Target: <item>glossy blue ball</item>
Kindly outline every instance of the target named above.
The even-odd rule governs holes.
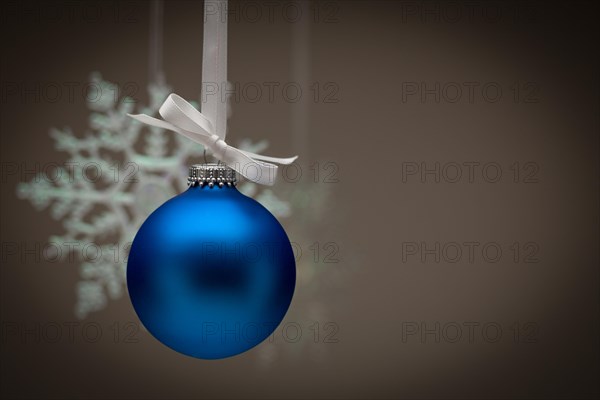
[[[203,359],[218,359],[239,354],[257,345],[270,335],[283,319],[291,302],[296,280],[295,260],[290,242],[283,228],[272,214],[256,201],[242,194],[234,187],[213,188],[196,186],[168,201],[152,213],[140,228],[131,247],[127,268],[127,286],[132,303],[141,321],[150,333],[162,343],[181,353]]]

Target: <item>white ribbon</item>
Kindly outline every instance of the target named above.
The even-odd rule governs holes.
[[[260,184],[273,185],[278,167],[274,163],[287,165],[293,163],[298,157],[278,158],[265,156],[237,149],[225,143],[223,135],[216,134],[212,123],[189,103],[176,94],[170,94],[160,108],[159,113],[164,120],[157,119],[144,114],[127,115],[143,123],[153,126],[174,131],[204,146],[212,152],[213,156],[241,174],[251,181]]]
[[[204,13],[203,80],[202,112],[197,111],[192,105],[176,94],[170,94],[159,109],[162,120],[143,114],[132,115],[128,114],[132,118],[149,125],[177,132],[202,145],[213,153],[212,155],[251,181],[259,184],[274,185],[278,167],[274,163],[287,165],[293,163],[298,157],[282,158],[269,157],[240,150],[225,143],[227,103],[219,100],[223,91],[219,89],[217,94],[213,93],[209,96],[206,90],[209,85],[217,85],[217,89],[227,84],[226,74],[227,64],[227,1],[206,1]]]

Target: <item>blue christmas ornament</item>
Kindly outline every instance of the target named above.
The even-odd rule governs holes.
[[[132,303],[141,321],[153,336],[167,346],[183,354],[204,359],[218,359],[239,354],[252,348],[268,337],[281,322],[288,309],[294,292],[296,275],[294,255],[288,238],[283,228],[272,214],[256,201],[240,193],[235,187],[235,171],[221,164],[194,165],[190,170],[190,189],[168,201],[151,214],[139,230],[132,245],[127,266],[127,285]]]

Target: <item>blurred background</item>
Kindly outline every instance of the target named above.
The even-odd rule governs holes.
[[[230,112],[228,144],[274,156],[300,155],[298,162],[282,170],[275,187],[263,188],[244,181],[239,188],[269,208],[285,226],[297,256],[297,288],[290,310],[271,338],[243,355],[216,361],[197,360],[174,352],[154,339],[140,324],[128,298],[124,279],[128,246],[141,223],[157,206],[184,190],[188,165],[202,160],[202,147],[168,132],[133,125],[125,112],[154,113],[170,91],[199,104],[202,79],[203,1],[87,1],[7,2],[1,3],[1,151],[0,388],[5,398],[597,398],[599,365],[598,60],[595,3],[386,1],[229,1],[228,66]]]

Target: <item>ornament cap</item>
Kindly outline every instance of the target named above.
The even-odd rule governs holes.
[[[189,175],[187,180],[188,186],[198,186],[203,187],[207,185],[211,188],[216,187],[214,186],[221,188],[235,186],[237,182],[236,171],[224,164],[220,163],[205,163],[203,164],[195,164],[190,167],[189,171]]]

